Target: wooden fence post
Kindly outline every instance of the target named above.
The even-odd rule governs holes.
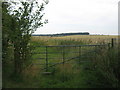
[[[111,41],[111,46],[113,49],[114,45],[114,38],[112,38]]]
[[[46,73],[48,70],[48,54],[47,45],[46,48]]]

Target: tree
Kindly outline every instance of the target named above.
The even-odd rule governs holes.
[[[7,60],[6,62],[8,55],[8,50],[10,38],[10,34],[11,30],[10,31],[11,23],[11,17],[12,19],[11,14],[10,16],[7,9],[9,6],[10,5],[6,2],[3,2],[2,5],[2,50],[3,48],[2,53],[3,64],[7,63]]]
[[[10,36],[10,39],[14,46],[14,59],[15,71],[14,69],[15,74],[20,75],[23,70],[23,69],[27,67],[26,63],[29,61],[30,57],[31,53],[30,55],[30,48],[29,43],[32,32],[33,34],[35,30],[36,31],[37,28],[42,26],[47,23],[47,20],[42,21],[44,20],[42,19],[45,14],[41,12],[44,10],[44,6],[49,3],[47,2],[49,1],[43,1],[41,5],[40,6],[37,0],[30,0],[32,1],[27,0],[23,2],[21,1],[19,1],[9,2],[10,6],[7,8],[8,12],[8,14],[13,18],[9,19],[11,20],[11,27],[7,30],[11,31],[7,34]]]

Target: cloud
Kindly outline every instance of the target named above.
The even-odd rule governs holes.
[[[40,30],[35,32],[38,33],[52,33],[65,32],[69,32],[74,31],[72,32],[79,31],[88,31],[92,33],[96,33],[111,34],[117,34],[118,28],[117,29],[118,17],[118,1],[120,0],[51,0],[48,5],[48,6],[45,7],[45,18],[48,18],[49,22],[49,23],[42,28],[37,29]]]

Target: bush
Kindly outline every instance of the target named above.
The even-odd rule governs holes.
[[[118,58],[119,55],[118,55],[120,51],[119,49],[119,52],[117,48],[113,48],[111,49],[107,50],[109,49],[100,50],[102,51],[98,53],[100,54],[97,54],[95,61],[94,59],[95,70],[96,72],[100,72],[96,75],[97,78],[99,74],[101,74],[101,77],[105,78],[101,80],[105,82],[102,83],[107,82],[103,85],[106,86],[107,86],[111,87],[116,88],[120,86],[119,79],[120,81],[120,70],[119,72],[120,65],[119,67],[120,62]]]

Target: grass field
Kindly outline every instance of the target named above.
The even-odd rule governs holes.
[[[49,68],[49,71],[53,73],[49,75],[47,75],[43,74],[44,71],[40,69],[46,66],[44,65],[38,65],[42,63],[46,64],[45,63],[45,59],[34,59],[37,58],[46,58],[45,54],[33,54],[31,59],[33,64],[32,66],[24,71],[24,78],[22,81],[17,78],[17,79],[12,80],[12,78],[7,80],[7,82],[4,82],[3,86],[6,87],[18,88],[22,87],[27,88],[97,88],[114,87],[118,87],[118,82],[119,80],[117,75],[120,73],[116,71],[119,69],[119,65],[116,63],[119,63],[118,59],[118,51],[117,53],[118,48],[114,48],[109,50],[108,48],[97,48],[93,47],[89,48],[83,47],[82,50],[82,55],[86,56],[84,58],[83,56],[80,60],[87,60],[91,62],[85,62],[77,63],[79,62],[79,59],[77,59],[73,60],[68,63],[57,65],[54,67]],[[50,45],[48,46],[55,45],[75,45],[98,44],[102,44],[111,43],[111,38],[115,38],[118,39],[118,36],[98,35],[79,35],[81,36],[76,35],[74,36],[54,37],[33,36],[32,35],[30,45],[34,46],[38,46],[39,45],[43,46]],[[61,59],[49,59],[49,63],[57,63],[62,61],[62,57],[61,48],[57,47],[59,48],[48,48],[49,56],[47,57],[52,58],[61,58]],[[71,57],[75,57],[79,56],[79,54],[73,53],[70,52],[79,52],[78,49],[80,48],[65,48],[65,58]],[[45,52],[46,49],[43,47],[37,47],[33,48],[32,52]],[[94,51],[95,49],[96,53],[87,52],[90,51]],[[9,72],[6,73],[11,73],[10,68],[8,68]],[[52,52],[59,52],[61,53],[53,53],[52,55]],[[91,56],[93,57],[88,57]],[[13,66],[8,66],[11,67]]]

